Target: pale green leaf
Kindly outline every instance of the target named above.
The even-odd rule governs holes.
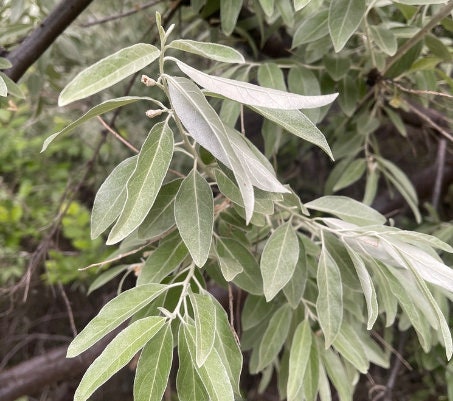
[[[240,273],[231,281],[240,288],[254,295],[262,295],[263,291],[263,286],[262,279],[258,263],[247,247],[235,240],[233,240],[228,243],[229,248],[243,267],[243,272]]]
[[[183,181],[176,196],[175,203],[175,221],[181,236],[189,251],[196,265],[201,267],[205,264],[209,254],[212,238],[214,215],[214,207],[212,191],[209,185],[206,181],[196,170],[192,170],[190,174]]]
[[[114,374],[127,364],[140,349],[144,347],[147,342],[152,339],[165,323],[165,318],[159,317],[149,317],[137,321],[133,323],[119,334],[115,338],[96,359],[87,370],[82,379],[74,395],[74,401],[86,401],[94,392],[98,388],[103,384]]]
[[[274,12],[274,1],[276,0],[259,0],[261,7],[266,15],[267,16],[271,18]]]
[[[222,306],[214,299],[213,301],[216,309],[216,337],[214,346],[220,357],[226,370],[231,383],[232,383],[234,392],[240,395],[240,378],[243,362],[243,358],[241,350],[238,343],[236,333],[233,332],[226,313]]]
[[[274,311],[275,304],[266,302],[265,298],[261,296],[257,296],[250,294],[248,294],[243,307],[241,314],[241,326],[243,330],[247,330],[258,325],[268,316]]]
[[[81,72],[64,88],[59,97],[58,105],[63,106],[75,101],[89,96],[109,87],[140,70],[150,64],[159,57],[160,53],[159,49],[152,45],[143,43],[139,43],[123,49],[99,61]]]
[[[276,5],[277,9],[279,12],[283,22],[285,26],[292,28],[294,25],[294,17],[295,11],[293,7],[292,2],[291,0],[278,0],[275,5]]]
[[[270,364],[277,356],[287,338],[291,322],[292,310],[288,304],[284,304],[277,310],[271,318],[259,346],[259,362],[256,371],[250,373],[256,373],[260,371]]]
[[[353,327],[346,323],[344,321],[340,331],[333,342],[333,347],[347,360],[357,369],[365,375],[368,371],[370,365],[360,338]]]
[[[232,170],[238,183],[245,206],[247,225],[253,215],[254,198],[253,187],[247,174],[241,162],[234,152],[227,133],[226,128],[215,111],[210,105],[198,87],[192,82],[185,78],[171,77],[167,77],[171,102],[176,113],[191,136],[215,157]]]
[[[113,267],[112,267],[98,275],[95,280],[92,282],[87,291],[87,295],[88,295],[94,291],[110,281],[129,268],[129,265],[120,265]]]
[[[403,137],[407,137],[407,131],[406,126],[400,115],[392,110],[392,109],[385,107],[384,108],[385,112],[394,126],[396,127],[398,131]]]
[[[449,253],[453,253],[453,247],[435,236],[426,234],[421,232],[413,231],[401,230],[397,230],[386,233],[387,236],[393,236],[402,241],[410,243],[413,245],[420,247],[420,244],[428,245],[429,246]]]
[[[206,361],[206,360],[213,349],[215,337],[216,323],[216,309],[211,296],[207,294],[206,295],[190,293],[190,299],[194,312],[194,316],[196,331],[196,356],[195,360],[198,367],[202,366]]]
[[[275,230],[267,241],[261,256],[260,267],[261,273],[263,278],[264,292],[267,301],[273,299],[280,290],[286,285],[293,275],[299,256],[299,243],[295,232],[290,222],[280,226]]]
[[[11,95],[21,99],[25,99],[25,95],[19,85],[7,76],[7,75],[0,71],[0,81],[2,78],[5,84],[6,84],[7,92]]]
[[[339,269],[335,261],[325,247],[323,246],[319,260],[317,273],[318,295],[316,303],[316,307],[319,323],[325,338],[325,348],[327,349],[334,341],[341,327],[343,315],[343,293],[341,277]]]
[[[236,256],[232,251],[229,246],[233,240],[233,245],[236,241],[234,239],[228,238],[218,237],[216,243],[216,252],[219,259],[219,262],[222,273],[226,281],[231,281],[240,273],[244,270],[240,260]]]
[[[283,292],[289,303],[295,310],[299,305],[303,295],[307,281],[308,272],[307,269],[307,263],[305,251],[302,241],[299,241],[299,257],[291,280],[287,283],[283,289]]]
[[[445,0],[428,0],[430,1],[424,0],[395,0],[396,4],[397,3],[408,5],[419,5],[424,6],[428,4],[444,4],[446,3]]]
[[[288,401],[296,401],[300,399],[303,393],[305,374],[309,361],[312,337],[309,321],[306,319],[298,325],[294,334],[291,346],[289,361],[289,375],[287,385],[287,397]]]
[[[291,68],[288,74],[288,87],[291,92],[302,94],[308,93],[312,95],[319,95],[321,91],[319,82],[316,76],[310,69],[303,67],[298,67]],[[321,115],[321,111],[318,107],[318,109],[308,109],[304,110],[305,116],[309,118],[313,123],[317,123],[319,120]]]
[[[367,270],[363,261],[360,257],[353,249],[346,245],[346,248],[356,270],[363,292],[366,301],[367,307],[368,317],[367,326],[367,330],[371,330],[378,316],[379,311],[378,307],[376,291],[372,280]]]
[[[376,26],[370,26],[371,37],[379,48],[385,53],[390,56],[392,56],[396,53],[398,46],[396,37],[393,33],[389,28],[382,25],[378,25]]]
[[[233,32],[236,26],[237,20],[243,4],[243,0],[231,0],[227,1],[220,1],[220,8],[221,26],[224,33],[228,36]]]
[[[101,186],[95,196],[91,218],[91,238],[95,239],[111,225],[117,219],[121,212],[126,201],[126,184],[135,168],[137,163],[138,156],[132,156],[119,164],[110,174]]]
[[[365,225],[383,224],[386,222],[386,218],[378,212],[366,205],[347,197],[341,196],[326,196],[319,198],[305,204],[305,206],[309,209],[320,211],[332,214],[347,222],[353,223],[359,225]]]
[[[194,355],[192,358],[189,348],[188,341],[184,333],[183,326],[181,323],[179,330],[178,339],[178,348],[179,366],[176,379],[176,387],[178,395],[178,399],[181,401],[209,401],[209,398],[202,381],[195,368],[194,363]],[[192,352],[195,352],[193,340],[189,339]]]
[[[347,187],[351,185],[357,181],[362,177],[366,170],[367,165],[365,159],[360,158],[353,161],[344,169],[342,174],[333,187],[333,191],[338,191]]]
[[[340,401],[352,401],[353,397],[353,391],[354,387],[352,381],[348,377],[346,369],[339,356],[331,349],[327,349],[320,352],[324,363],[323,364],[332,383],[338,394]]]
[[[321,10],[315,14],[303,19],[299,26],[297,27],[295,32],[293,36],[292,46],[290,47],[294,48],[307,43],[313,42],[324,37],[329,34],[328,25],[328,10]]]
[[[6,58],[2,57],[0,57],[0,69],[8,69],[12,67],[13,66],[11,62]]]
[[[171,42],[168,47],[199,55],[208,58],[212,60],[229,63],[243,63],[246,61],[240,52],[230,47],[221,44],[201,42],[185,39],[178,39]]]
[[[214,347],[209,355],[204,364],[200,367],[195,367],[203,383],[211,401],[234,401],[234,396],[233,389],[226,369],[216,349]],[[195,329],[192,325],[186,324],[184,327],[184,333],[194,364],[195,362]]]
[[[105,305],[100,311],[74,339],[68,347],[67,357],[74,357],[78,355],[89,348],[100,339],[113,330],[130,317],[149,303],[166,290],[166,286],[158,284],[149,284],[135,287],[120,294]]]
[[[264,63],[259,66],[257,73],[257,77],[259,85],[266,87],[277,89],[282,91],[286,91],[286,86],[285,81],[282,70],[281,70],[276,63]]]
[[[359,96],[359,89],[357,86],[357,78],[351,76],[351,73],[345,76],[341,79],[338,84],[340,94],[338,102],[342,110],[347,116],[351,117],[355,111],[357,103]],[[360,127],[359,130],[360,133]]]
[[[160,245],[147,259],[143,266],[137,279],[137,285],[152,283],[159,283],[167,276],[175,270],[184,260],[188,256],[188,251],[186,247],[179,236],[176,237],[169,240]]]
[[[2,76],[0,76],[0,96],[5,97],[6,97],[8,92],[6,84]]]
[[[333,161],[333,156],[325,137],[317,127],[299,110],[281,110],[259,107],[251,107],[251,109],[262,115],[264,117],[277,124],[289,132],[305,140],[318,146],[328,154]]]
[[[348,40],[354,33],[357,29],[366,11],[366,0],[337,0],[330,3],[328,22],[330,35],[336,52],[342,50]]]
[[[122,240],[138,227],[142,223],[152,206],[157,196],[167,172],[173,153],[174,140],[172,131],[166,123],[162,122],[153,126],[139,153],[136,167],[127,183],[127,199],[123,209],[116,223],[113,227],[107,241],[108,245],[114,244]]]
[[[51,135],[45,140],[42,147],[41,152],[45,151],[51,142],[58,136],[63,134],[68,133],[75,129],[76,127],[90,119],[97,116],[128,104],[136,102],[140,100],[146,100],[147,98],[142,97],[130,96],[126,96],[106,101],[92,108],[82,116],[77,119],[63,129],[58,132]]]
[[[303,390],[306,401],[316,401],[318,392],[320,371],[319,366],[319,359],[317,343],[313,339],[314,335],[312,332],[312,339],[311,346],[309,352],[309,360],[305,372],[303,384]]]
[[[155,336],[147,343],[141,353],[138,363],[135,376],[133,393],[134,401],[150,401],[161,400],[167,385],[168,380],[172,363],[173,351],[173,337],[171,327],[169,324],[159,330]]]
[[[199,12],[205,4],[206,2],[206,0],[191,0],[190,3],[191,6],[195,14],[199,13]]]
[[[311,0],[294,0],[293,2],[294,8],[296,12],[302,9],[307,5],[309,4]]]
[[[334,81],[338,81],[344,77],[350,70],[351,62],[350,58],[345,57],[341,57],[333,55],[328,55],[323,58],[323,63],[327,71]]]
[[[179,60],[175,60],[179,68],[194,81],[202,87],[227,98],[252,106],[279,109],[290,110],[320,107],[329,104],[335,100],[337,94],[314,96],[305,96],[270,88],[263,87],[245,82],[230,79],[206,74],[185,64]]]

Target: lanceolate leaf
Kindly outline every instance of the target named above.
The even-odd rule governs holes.
[[[91,217],[91,238],[95,239],[111,225],[118,217],[123,209],[126,198],[126,184],[135,168],[137,162],[138,156],[133,156],[120,163],[110,174],[101,186],[96,194]]]
[[[149,44],[139,43],[123,49],[101,60],[79,73],[63,90],[60,95],[58,102],[58,106],[63,106],[75,101],[89,96],[109,87],[140,70],[150,64],[159,57],[160,51],[154,46]]]
[[[248,176],[232,147],[225,127],[215,111],[209,104],[200,90],[194,83],[184,78],[171,77],[167,77],[171,101],[176,113],[192,137],[205,148],[215,157],[232,170],[238,184],[245,207],[247,225],[252,216],[254,204],[254,197],[253,188]]]
[[[148,342],[142,351],[140,357],[137,367],[134,383],[134,401],[150,401],[161,400],[164,392],[166,388],[172,362],[173,352],[173,337],[171,327],[168,323],[159,330],[155,336]]]
[[[7,87],[5,81],[1,75],[0,77],[0,96],[5,97],[6,97],[8,92]]]
[[[325,338],[325,348],[327,349],[332,343],[340,330],[343,316],[343,296],[341,276],[338,266],[325,247],[323,247],[321,253],[318,265],[317,278],[317,282],[319,291],[316,306],[319,322]]]
[[[222,30],[227,36],[231,34],[235,29],[237,20],[243,4],[243,0],[231,0],[227,1],[220,1],[220,13]]]
[[[303,385],[305,376],[305,372],[309,361],[312,338],[310,325],[308,320],[305,320],[299,324],[294,334],[291,347],[289,363],[289,374],[287,386],[287,395],[288,401],[296,401],[300,399],[303,393]]]
[[[227,98],[252,106],[290,110],[309,108],[317,108],[329,104],[335,100],[337,94],[324,95],[318,96],[305,96],[260,86],[240,81],[209,75],[197,70],[176,59],[177,66],[187,75],[198,84],[209,91],[219,94]]]
[[[333,343],[334,348],[347,360],[356,368],[362,373],[367,374],[369,367],[369,362],[366,355],[360,339],[360,338],[352,327],[344,322],[340,331],[335,339]]]
[[[169,47],[202,56],[216,61],[230,63],[243,63],[246,61],[240,52],[230,47],[215,43],[209,43],[183,39],[178,39],[171,42],[168,46]]]
[[[299,256],[299,245],[298,240],[291,223],[285,223],[276,229],[267,242],[263,250],[261,258],[260,267],[263,279],[264,289],[264,293],[267,301],[271,300],[287,283],[291,279]]]
[[[333,161],[334,158],[330,148],[324,136],[318,128],[299,110],[278,110],[269,108],[257,107],[251,107],[251,109],[277,124],[289,132],[319,147],[327,153]]]
[[[269,17],[270,17],[273,15],[274,11],[274,1],[276,0],[259,0],[259,2],[265,14]]]
[[[132,288],[122,293],[105,305],[101,310],[76,337],[71,343],[68,348],[67,357],[74,357],[78,355],[89,348],[99,340],[114,329],[165,291],[166,286],[158,284],[148,284]]]
[[[150,99],[145,97],[128,96],[118,98],[106,101],[92,108],[87,112],[83,115],[60,131],[49,136],[44,142],[42,147],[41,152],[45,151],[51,142],[58,136],[70,132],[83,123],[92,118],[128,104],[136,102],[140,100],[145,100]]]
[[[86,401],[93,393],[98,388],[103,384],[114,374],[127,364],[138,351],[145,346],[148,341],[152,339],[165,323],[165,318],[161,317],[148,317],[135,322],[121,332],[105,349],[102,353],[90,366],[84,375],[74,395],[74,401]]]
[[[21,99],[25,99],[25,95],[22,90],[21,87],[4,73],[0,71],[0,82],[3,78],[3,80],[6,86],[7,92],[11,95]]]
[[[190,298],[194,311],[194,315],[196,331],[196,356],[195,360],[198,367],[202,366],[206,361],[206,360],[213,349],[215,337],[216,323],[216,308],[210,295],[206,294],[206,295],[190,293]]]
[[[216,242],[216,250],[219,260],[220,267],[225,280],[229,281],[233,280],[236,276],[244,270],[242,265],[240,261],[232,251],[229,246],[232,241],[237,242],[233,239],[229,238],[225,238],[219,237]]]
[[[136,167],[127,184],[127,199],[120,216],[110,233],[107,244],[114,244],[120,241],[126,237],[142,223],[152,206],[160,189],[167,172],[173,153],[173,145],[174,143],[172,131],[167,124],[162,122],[155,125],[150,132],[142,147],[138,158]]]
[[[348,39],[351,37],[358,27],[366,10],[366,0],[337,0],[331,2],[330,5],[328,22],[330,35],[336,52],[342,50]]]
[[[211,245],[214,217],[214,208],[212,191],[209,185],[206,181],[196,170],[192,170],[182,183],[175,199],[175,218],[177,226],[181,236],[189,251],[196,265],[201,267],[205,264],[208,257]]]

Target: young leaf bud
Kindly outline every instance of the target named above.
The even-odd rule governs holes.
[[[146,75],[142,75],[141,80],[142,83],[149,87],[157,85],[155,80],[151,78]]]

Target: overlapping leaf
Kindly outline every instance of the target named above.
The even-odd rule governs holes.
[[[202,42],[185,39],[178,39],[171,42],[168,46],[169,47],[202,56],[216,61],[230,63],[243,63],[246,61],[240,52],[230,47],[215,43]]]

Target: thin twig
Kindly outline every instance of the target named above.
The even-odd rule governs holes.
[[[69,300],[64,289],[63,285],[59,281],[58,286],[58,287],[63,298],[67,311],[71,329],[74,337],[78,336],[77,335],[77,331],[75,323],[71,305]]]
[[[386,388],[384,401],[392,401],[393,390],[395,385],[396,379],[401,368],[402,362],[400,358],[395,358],[394,363],[390,372],[389,377],[386,384]],[[398,348],[398,355],[402,355],[406,341],[407,337],[407,331],[405,331],[400,333]]]
[[[445,162],[447,147],[447,142],[445,138],[440,138],[438,145],[437,155],[436,159],[437,163],[436,174],[433,192],[432,199],[432,204],[435,209],[437,209],[439,204],[442,187],[443,180],[445,169]]]
[[[137,5],[133,8],[122,13],[120,13],[107,17],[97,20],[82,24],[80,26],[85,28],[100,24],[101,24],[119,19],[129,16],[148,8],[153,6],[163,1],[164,0],[154,0],[147,3],[141,5]]]
[[[228,284],[228,292],[229,308],[230,324],[234,332],[234,308],[233,304],[234,300],[232,288],[230,284]]]
[[[393,85],[402,91],[405,92],[413,94],[422,95],[431,95],[450,98],[453,98],[453,95],[451,95],[447,93],[435,91],[427,90],[418,90],[407,88],[397,82],[393,80],[386,80],[387,82],[391,82],[392,86]]]
[[[97,116],[97,118],[101,123],[105,129],[109,132],[116,138],[125,145],[131,150],[138,155],[139,151],[137,148],[136,148],[118,133],[108,124],[99,116]]]

